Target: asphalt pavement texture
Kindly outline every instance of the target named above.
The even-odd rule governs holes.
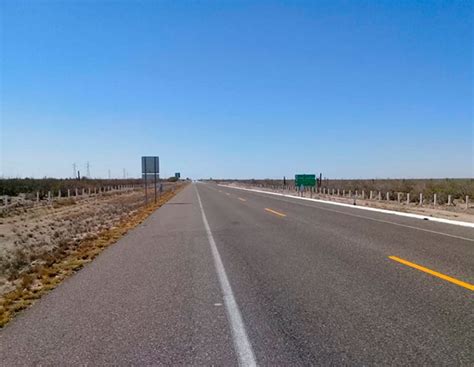
[[[474,230],[451,225],[241,190],[205,183],[193,183],[80,271],[19,315],[0,332],[0,366],[47,365],[237,365],[253,364],[294,366],[317,365],[474,365],[474,290],[393,260],[388,256],[394,256],[472,285],[474,281]],[[247,349],[250,359],[242,360],[242,348]],[[241,317],[241,331],[236,326],[236,313]],[[225,289],[224,275],[231,289]]]

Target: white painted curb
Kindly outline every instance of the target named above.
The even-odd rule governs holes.
[[[357,206],[349,204],[317,199],[301,197],[279,193],[260,190],[227,185],[217,184],[219,186],[236,189],[273,195],[286,197],[296,199],[317,202],[352,208],[357,209],[370,211],[413,218],[448,224],[461,226],[465,227],[474,228],[474,223],[452,220],[421,215],[419,214],[400,212],[391,210],[361,206]]]

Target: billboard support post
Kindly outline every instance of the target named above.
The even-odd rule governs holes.
[[[157,201],[157,174],[156,159],[154,159],[154,201],[155,205]]]
[[[147,206],[148,201],[147,188],[147,176],[145,173],[144,177],[145,181],[145,203]]]

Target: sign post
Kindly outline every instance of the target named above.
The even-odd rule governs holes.
[[[148,196],[147,183],[147,179],[145,174],[145,204],[149,203],[148,202]]]
[[[145,181],[145,202],[148,203],[148,190],[147,179],[148,175],[152,175],[154,178],[154,201],[156,204],[157,198],[157,178],[159,178],[159,156],[142,156],[142,176]]]
[[[156,205],[157,199],[157,161],[155,158],[154,163],[154,202]]]

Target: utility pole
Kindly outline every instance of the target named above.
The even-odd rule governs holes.
[[[72,177],[75,178],[77,174],[76,165],[76,163],[73,163],[72,168],[73,166],[73,173]]]
[[[126,170],[127,169],[123,168],[123,179],[127,178],[126,177]]]
[[[108,179],[111,179],[111,172],[109,168],[108,171]]]
[[[88,178],[92,177],[90,175],[90,166],[89,161],[87,161],[86,166],[86,177]]]

